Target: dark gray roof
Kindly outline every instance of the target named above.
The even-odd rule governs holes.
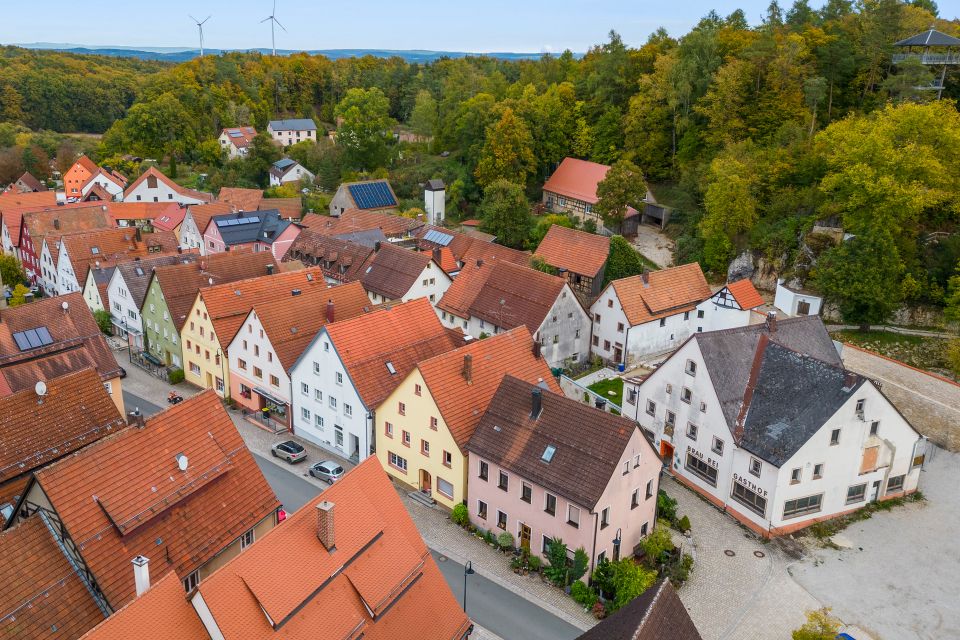
[[[766,335],[771,342],[779,344],[799,353],[806,354],[835,366],[843,366],[833,342],[819,316],[800,316],[776,321],[776,330],[771,333],[763,323],[754,325],[699,334],[695,337],[728,425],[732,429],[739,415],[759,342],[762,335]]]
[[[132,298],[138,308],[142,307],[153,269],[157,267],[193,262],[198,257],[194,254],[185,254],[181,255],[173,255],[148,258],[144,258],[138,261],[130,261],[119,264],[117,267]]]
[[[668,580],[663,579],[642,594],[582,635],[576,640],[701,640],[701,636],[690,617],[684,605]]]
[[[761,340],[755,355],[758,366],[749,387],[744,393],[745,409],[742,436],[738,444],[745,450],[778,467],[787,462],[857,391],[866,382],[864,378],[835,365],[799,353],[772,342]]]
[[[274,120],[269,122],[270,128],[275,131],[297,130],[306,131],[316,131],[317,127],[315,123],[312,119],[285,119],[283,120]]]
[[[425,190],[430,191],[439,191],[445,189],[445,185],[442,179],[431,179],[426,182]]]
[[[109,266],[100,268],[94,267],[90,270],[93,275],[94,281],[96,284],[100,285],[108,283],[116,268],[116,266]]]
[[[593,509],[596,505],[617,469],[625,448],[638,426],[631,420],[602,411],[508,375],[503,378],[467,446],[468,450],[581,506]],[[541,411],[538,418],[531,417],[532,397],[535,388],[541,392]],[[548,463],[544,458],[547,447],[553,447],[552,457]],[[656,455],[651,449],[648,455]]]
[[[297,162],[289,158],[283,158],[273,163],[274,167],[281,170],[296,164]]]
[[[229,246],[257,241],[270,245],[292,223],[282,218],[278,210],[270,210],[221,215],[211,218],[211,222],[215,224],[225,244]]]
[[[927,31],[910,37],[895,43],[894,46],[960,46],[960,39],[946,34],[932,28]]]
[[[335,238],[364,246],[370,248],[374,248],[378,242],[387,242],[387,237],[380,228],[358,231],[335,235]]]

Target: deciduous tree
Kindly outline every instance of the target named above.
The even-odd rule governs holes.
[[[499,120],[487,128],[485,142],[481,152],[475,172],[477,183],[482,187],[486,187],[501,179],[519,185],[526,185],[527,179],[536,172],[536,160],[533,153],[533,139],[525,123],[514,113],[513,109],[506,107]]]
[[[597,186],[597,193],[598,201],[594,209],[608,228],[619,229],[629,207],[639,208],[646,195],[646,184],[640,171],[634,164],[626,160],[620,160],[611,167],[604,178]]]
[[[377,86],[369,89],[354,88],[349,90],[335,108],[335,116],[342,119],[337,131],[337,143],[345,148],[347,162],[355,168],[371,170],[384,166],[387,161],[388,149],[387,144],[392,136],[392,129],[397,123],[389,114],[390,104],[383,92]]]
[[[483,200],[480,206],[481,217],[481,231],[495,235],[499,244],[522,249],[529,236],[532,225],[528,202],[520,186],[499,178],[485,188]]]

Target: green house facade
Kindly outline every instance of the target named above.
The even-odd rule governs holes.
[[[145,350],[168,366],[182,368],[182,348],[180,343],[179,332],[173,319],[159,280],[154,273],[147,290],[141,310],[144,328]]]

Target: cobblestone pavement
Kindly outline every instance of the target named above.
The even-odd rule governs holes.
[[[585,631],[595,625],[597,621],[561,590],[542,581],[539,576],[530,575],[526,576],[514,574],[509,565],[509,558],[451,522],[444,511],[428,507],[409,498],[406,491],[398,488],[398,492],[426,543],[431,548],[462,564],[469,559],[477,573],[494,581],[518,595],[531,601],[556,616]]]
[[[684,551],[694,556],[694,565],[689,580],[678,592],[704,640],[782,640],[790,637],[790,632],[804,622],[806,610],[819,608],[820,604],[792,580],[786,569],[790,559],[776,543],[763,543],[729,517],[695,494],[670,478],[666,478],[660,485],[669,495],[678,500],[678,515],[688,515],[692,525],[691,539],[679,539]]]
[[[170,391],[175,390],[185,398],[190,397],[200,392],[199,388],[184,382],[173,386],[165,380],[161,380],[134,364],[130,362],[126,346],[111,339],[110,344],[113,349],[114,355],[118,363],[127,373],[127,377],[120,382],[123,390],[162,407],[167,407],[167,396]],[[128,411],[133,409],[129,406]]]
[[[873,378],[882,384],[882,391],[917,429],[934,442],[952,451],[960,451],[960,390],[960,386],[939,377],[917,370],[891,359],[845,344],[842,355],[844,365],[853,370]]]
[[[470,640],[503,640],[501,637],[486,629],[474,623],[474,631],[470,636]]]
[[[812,593],[832,607],[836,615],[867,630],[877,640],[926,640],[960,638],[960,605],[958,600],[957,577],[960,573],[960,550],[956,535],[960,527],[960,495],[957,491],[957,474],[960,469],[960,455],[937,448],[925,466],[919,484],[927,500],[875,514],[867,520],[852,525],[841,533],[849,549],[817,549],[792,569],[795,579]]]

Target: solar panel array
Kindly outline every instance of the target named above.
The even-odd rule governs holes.
[[[453,240],[454,236],[442,232],[437,230],[429,230],[424,236],[423,240],[442,246],[447,246]]]
[[[242,218],[236,218],[216,220],[216,225],[219,227],[227,227],[255,223],[259,223],[260,221],[259,217],[246,217]]]
[[[53,340],[46,326],[42,326],[37,328],[14,333],[13,337],[19,349],[23,351],[37,348],[51,344]]]
[[[229,137],[234,138],[239,138],[243,137],[244,134],[239,131],[229,131],[228,133]]]
[[[356,205],[361,209],[369,209],[396,206],[396,201],[386,182],[381,181],[377,182],[356,184],[348,186],[349,191]]]

